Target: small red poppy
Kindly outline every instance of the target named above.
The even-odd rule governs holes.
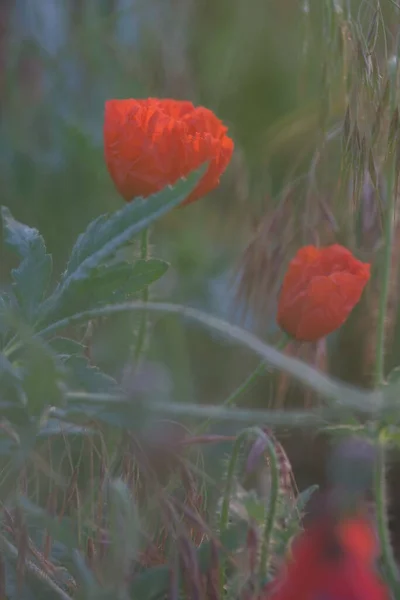
[[[146,197],[175,182],[208,161],[209,165],[204,176],[183,204],[192,202],[205,195],[218,185],[220,176],[226,168],[232,156],[234,143],[226,134],[228,130],[213,112],[203,107],[195,107],[191,102],[168,99],[158,99],[150,98],[145,100],[128,99],[107,101],[105,106],[104,137],[105,158],[108,169],[116,187],[127,202],[138,196]]]
[[[308,246],[301,248],[291,262],[285,276],[279,298],[277,319],[280,327],[290,335],[300,341],[315,341],[327,335],[338,328],[345,322],[353,308],[359,301],[364,288],[370,277],[370,265],[357,260],[348,249],[338,244],[323,248]]]
[[[331,519],[326,517],[316,522],[295,541],[293,548],[292,559],[277,579],[262,597],[269,600],[320,600],[389,600],[388,592],[375,571],[373,562],[377,554],[375,537],[370,524],[362,518],[346,521],[344,525],[337,524]],[[360,551],[362,544],[367,541],[368,549]]]

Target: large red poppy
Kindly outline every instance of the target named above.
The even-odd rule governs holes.
[[[192,202],[205,195],[218,185],[220,176],[227,166],[231,158],[234,145],[232,140],[226,135],[227,129],[213,112],[203,107],[196,107],[189,101],[150,98],[144,100],[128,99],[107,101],[105,106],[104,137],[105,158],[108,169],[116,187],[125,200],[129,201],[138,196],[146,197],[175,182],[208,161],[209,165],[206,173],[184,203]]]
[[[349,250],[338,244],[323,248],[319,248],[312,246],[307,246],[300,249],[290,264],[284,279],[279,299],[277,320],[280,327],[290,335],[300,341],[315,341],[327,335],[342,325],[360,299],[363,290],[370,277],[370,265],[357,260]]]
[[[293,546],[292,559],[274,583],[265,590],[262,599],[274,600],[389,600],[389,594],[376,572],[373,564],[378,552],[375,535],[368,521],[361,518],[352,519],[338,524],[329,518],[323,518],[316,522],[297,539]]]

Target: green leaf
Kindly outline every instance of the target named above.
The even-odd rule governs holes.
[[[25,464],[32,452],[36,442],[36,438],[38,431],[38,420],[34,422],[28,422],[23,426],[16,428],[19,436],[19,442],[14,448],[11,455],[11,459],[6,470],[3,471],[3,476],[0,480],[0,496],[3,500],[3,502],[7,504],[9,495],[15,493],[15,489],[18,488],[17,481],[22,468]]]
[[[397,366],[391,371],[387,377],[387,384],[390,385],[398,385],[400,381],[400,366]]]
[[[84,233],[80,234],[72,250],[71,254],[64,277],[71,275],[77,270],[83,261],[101,249],[104,244],[108,242],[107,233],[111,230],[112,216],[109,214],[103,214],[91,222]],[[119,215],[121,211],[119,211],[113,214],[114,219]]]
[[[62,363],[57,356],[45,342],[38,338],[32,338],[31,340],[27,340],[21,358],[22,365],[21,370],[23,374],[23,385],[27,397],[29,413],[33,416],[38,416],[49,406],[60,404],[63,397],[62,385],[65,375]]]
[[[6,401],[10,403],[16,403],[20,405],[25,405],[26,401],[26,397],[23,388],[23,383],[21,373],[6,357],[3,353],[0,353],[0,398],[2,401]]]
[[[37,434],[36,438],[47,439],[62,436],[63,438],[69,436],[84,436],[95,435],[95,431],[85,426],[76,425],[66,422],[61,421],[57,419],[48,419],[44,426],[42,426]]]
[[[306,489],[301,492],[297,498],[296,503],[296,509],[299,513],[303,513],[304,510],[309,501],[314,494],[316,492],[320,489],[318,485],[312,485]]]
[[[70,260],[60,283],[54,293],[48,300],[41,319],[46,323],[65,316],[65,307],[79,290],[79,284],[93,277],[99,277],[98,269],[115,256],[116,252],[132,240],[135,236],[169,211],[183,202],[203,175],[205,168],[201,167],[184,179],[179,180],[174,187],[169,186],[146,199],[139,198],[127,204],[120,210],[110,215],[101,216],[89,225],[86,231],[80,235],[72,251]],[[100,274],[100,280],[105,276]]]
[[[11,291],[11,293],[4,292],[0,294],[0,336],[5,336],[10,333],[10,331],[13,325],[13,319],[12,315],[15,314],[17,306],[17,300],[15,296]]]
[[[40,507],[32,503],[27,497],[21,495],[17,497],[17,503],[24,513],[29,525],[33,525],[47,530],[50,534],[50,535],[63,544],[70,550],[75,549],[78,545],[78,541],[74,531],[73,522],[68,517],[58,518],[53,517]]]
[[[107,501],[109,512],[109,532],[111,544],[109,561],[112,573],[117,582],[121,580],[128,571],[138,551],[140,535],[140,527],[138,511],[133,497],[126,484],[120,478],[110,482],[108,488]]]
[[[21,369],[17,368],[6,358],[4,354],[0,353],[0,414],[5,418],[14,426],[19,426],[26,425],[29,421],[29,413],[27,409],[27,396],[23,384],[23,376]]]
[[[84,346],[78,342],[69,338],[60,337],[56,337],[51,340],[48,343],[55,353],[59,355],[64,356],[83,355],[85,350]]]
[[[116,381],[111,377],[100,371],[100,369],[95,366],[90,365],[86,357],[73,355],[67,358],[64,364],[66,367],[69,374],[68,381],[71,388],[75,390],[82,390],[93,393],[108,393],[115,392],[117,387]]]
[[[161,277],[168,268],[168,263],[157,259],[149,259],[147,260],[139,260],[132,264],[125,262],[97,267],[91,271],[87,278],[72,280],[70,284],[61,295],[51,298],[45,304],[46,319],[55,318],[60,319],[92,308],[123,301],[135,294]]]
[[[0,401],[0,413],[2,417],[6,419],[15,427],[20,427],[27,426],[29,423],[30,416],[25,405],[21,403],[15,402]]]
[[[56,415],[67,420],[77,420],[86,422],[88,420],[101,422],[110,427],[117,428],[134,432],[139,431],[144,428],[148,415],[141,403],[137,403],[130,400],[123,401],[114,399],[100,402],[78,400],[78,401],[69,398],[65,409],[58,409]]]
[[[182,203],[197,184],[204,172],[204,166],[188,175],[187,179],[181,179],[173,186],[168,186],[159,192],[145,199],[137,198],[112,215],[103,215],[90,224],[85,232],[80,235],[72,251],[65,275],[67,278],[71,276],[80,277],[88,270],[98,266],[114,254],[117,250],[130,241],[134,236],[175,207]]]
[[[96,598],[100,600],[101,596],[99,592],[99,586],[92,571],[88,566],[84,556],[82,554],[78,549],[74,549],[72,555],[73,560],[80,587],[84,589],[84,598],[90,600]]]
[[[20,265],[12,271],[14,293],[18,301],[23,315],[29,323],[35,321],[39,306],[47,289],[50,280],[52,269],[52,258],[47,252],[43,238],[36,229],[27,226],[15,220],[12,216],[8,208],[3,206],[1,210],[4,242],[10,249],[18,255],[21,260]]]

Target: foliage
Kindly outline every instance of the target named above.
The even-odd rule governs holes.
[[[336,403],[337,416],[343,415],[344,405],[354,413],[390,414],[391,404],[377,406],[378,396],[372,391],[369,396],[333,380],[279,352],[243,330],[195,310],[175,305],[134,300],[143,288],[165,273],[167,265],[152,258],[128,262],[118,253],[152,222],[181,202],[202,175],[202,170],[144,201],[139,199],[113,214],[97,218],[78,239],[59,283],[50,292],[43,283],[51,261],[39,232],[16,221],[8,209],[2,208],[4,244],[19,256],[20,264],[13,272],[13,285],[4,296],[2,319],[2,453],[3,475],[1,488],[4,517],[3,543],[5,580],[12,598],[17,588],[25,599],[35,592],[51,597],[134,597],[161,598],[172,589],[167,563],[180,565],[183,586],[188,592],[203,585],[193,574],[193,569],[205,574],[209,587],[215,586],[216,567],[219,563],[228,575],[227,590],[236,597],[250,586],[257,585],[257,569],[268,577],[278,570],[293,536],[299,531],[300,519],[312,489],[298,495],[295,487],[287,487],[287,476],[292,470],[282,447],[270,433],[255,429],[245,430],[237,437],[227,475],[227,486],[222,496],[220,528],[213,530],[204,518],[205,506],[194,468],[192,445],[213,441],[213,436],[193,437],[173,428],[160,438],[157,423],[162,415],[175,419],[204,415],[214,419],[271,422],[272,413],[213,407],[198,407],[189,404],[161,403],[131,391],[91,364],[84,328],[111,313],[141,310],[180,313],[250,348],[273,366],[285,370]],[[267,447],[277,478],[264,500],[252,488],[241,488],[237,478],[241,470],[245,482]],[[256,445],[238,471],[243,442],[250,434]],[[239,572],[232,571],[227,559],[233,552],[242,556]],[[218,500],[218,486],[215,481],[208,492]],[[247,561],[254,551],[260,557],[253,563]],[[307,412],[303,412],[299,425],[307,423]],[[335,419],[334,405],[328,404],[331,418]],[[296,425],[289,411],[284,416]],[[368,434],[375,440],[376,426]],[[264,463],[264,474],[269,472],[268,463]],[[26,293],[33,300],[27,306]],[[284,421],[275,413],[276,423]],[[232,438],[220,436],[220,442]],[[128,275],[120,279],[121,270]]]
[[[123,47],[112,26],[128,15],[107,3],[109,12],[94,19],[94,3],[71,3],[71,42],[50,57],[38,43],[18,48],[10,43],[4,94],[0,173],[4,197],[1,212],[4,255],[0,301],[0,456],[1,468],[0,597],[57,599],[267,598],[291,554],[293,538],[300,536],[318,487],[305,482],[298,491],[291,463],[304,453],[300,444],[322,429],[339,447],[327,469],[330,506],[338,523],[352,511],[362,512],[367,491],[373,491],[381,558],[378,570],[393,598],[400,598],[398,571],[387,518],[386,450],[399,446],[398,407],[398,289],[393,267],[398,261],[397,193],[399,172],[399,56],[398,7],[396,2],[262,2],[137,1],[139,30],[134,49]],[[137,197],[120,209],[112,199],[99,152],[100,110],[106,96],[195,96],[220,114],[235,139],[236,152],[214,204],[204,201],[184,210],[174,210],[198,188],[208,165],[145,199]],[[275,308],[278,291],[289,259],[304,245],[343,244],[373,269],[362,300],[340,330],[312,345],[283,337],[276,342]],[[239,264],[238,303],[258,335],[227,320],[231,266],[253,225],[253,216],[259,223]],[[314,286],[311,294],[322,306],[323,325],[342,301],[346,317],[357,302],[346,305],[346,294],[340,293],[333,306]],[[52,75],[51,86],[28,86],[25,74],[34,64]],[[303,265],[299,297],[322,276]],[[340,266],[335,259],[323,277],[338,288]],[[79,92],[67,82],[71,62],[80,74]],[[282,427],[297,443],[288,458]],[[150,226],[156,242],[154,252],[147,239]],[[165,166],[156,161],[158,175]]]

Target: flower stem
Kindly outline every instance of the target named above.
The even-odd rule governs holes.
[[[230,501],[232,493],[233,483],[237,464],[239,457],[242,444],[245,439],[251,436],[259,436],[266,438],[265,433],[260,429],[256,427],[251,427],[244,430],[238,435],[233,446],[227,472],[225,488],[223,496],[220,518],[220,537],[226,530],[228,525]],[[221,560],[219,570],[220,598],[224,598],[225,578],[225,561]]]
[[[387,178],[386,203],[386,209],[384,229],[384,253],[382,269],[381,291],[379,301],[379,305],[377,329],[376,355],[375,370],[375,384],[378,388],[384,383],[385,369],[384,365],[385,349],[385,321],[390,288],[390,281],[394,231],[398,176],[397,175],[397,146],[396,142],[389,139],[388,143],[390,160]],[[390,118],[393,118],[396,108],[397,96],[396,92],[397,74],[397,56],[395,57],[396,65],[391,76]],[[393,134],[394,140],[397,140],[398,131]]]
[[[391,543],[390,534],[387,517],[387,491],[386,478],[385,455],[385,449],[382,441],[378,440],[377,454],[375,470],[375,494],[376,508],[377,526],[385,572],[389,585],[396,599],[400,598],[400,584],[398,576],[398,570]]]
[[[266,511],[265,522],[262,540],[260,563],[260,582],[263,584],[268,574],[268,562],[270,545],[275,522],[279,496],[280,481],[279,470],[279,464],[274,444],[266,434],[267,442],[267,448],[269,461],[271,482],[270,487],[269,501]]]
[[[137,367],[140,360],[143,350],[145,342],[147,330],[148,319],[148,315],[146,311],[143,311],[140,319],[138,332],[136,344],[134,351],[134,360]],[[149,229],[147,228],[142,231],[140,247],[140,258],[144,260],[148,259],[149,233]],[[148,302],[149,296],[148,285],[142,290],[141,300],[144,302]]]
[[[397,169],[398,150],[396,141],[399,131],[389,132],[388,149],[390,160],[387,177],[386,206],[384,233],[384,258],[382,268],[382,278],[378,317],[375,370],[375,386],[380,389],[384,383],[385,373],[385,326],[387,307],[389,297],[393,242],[398,178]],[[384,441],[378,437],[377,450],[377,456],[375,468],[375,492],[377,525],[386,576],[395,598],[400,598],[400,590],[399,575],[391,543],[387,514],[385,451]],[[391,88],[390,93],[390,118],[393,119],[397,106],[397,76],[398,72],[397,65],[399,50],[400,35],[398,37],[396,47],[396,55],[390,60],[389,71]]]
[[[240,396],[249,391],[254,384],[255,384],[259,377],[266,373],[267,366],[266,361],[261,361],[255,369],[250,374],[243,383],[238,386],[224,401],[221,406],[225,408],[235,406]],[[209,418],[202,422],[196,430],[196,435],[197,435],[206,431],[212,422],[212,418]],[[283,350],[289,342],[289,338],[286,334],[282,334],[282,336],[277,344],[276,349],[279,350]]]

